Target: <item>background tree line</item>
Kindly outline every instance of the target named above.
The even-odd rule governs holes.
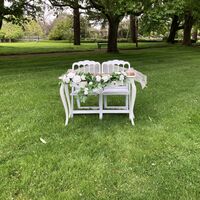
[[[49,0],[49,10],[53,10],[56,12],[64,11],[70,8],[72,11],[72,15],[65,16],[60,14],[51,26],[49,34],[49,38],[54,39],[66,39],[73,40],[74,45],[80,45],[81,38],[91,37],[88,30],[92,28],[90,22],[101,22],[102,27],[107,28],[108,52],[118,52],[117,44],[117,40],[120,34],[124,36],[124,32],[122,30],[122,24],[124,24],[126,28],[126,33],[127,37],[130,35],[133,42],[137,43],[138,39],[138,35],[159,35],[167,37],[167,42],[174,43],[178,33],[182,33],[182,45],[192,45],[191,37],[192,31],[194,40],[197,39],[200,16],[199,14],[200,10],[200,0]],[[40,19],[43,12],[43,8],[46,2],[41,0],[33,1],[28,0],[14,1],[10,0],[6,5],[6,0],[0,0],[0,29],[2,26],[2,22],[5,21],[21,25],[30,21],[30,17]],[[123,18],[129,18],[125,25]],[[20,35],[18,30],[16,35]],[[2,27],[1,36],[3,30]]]

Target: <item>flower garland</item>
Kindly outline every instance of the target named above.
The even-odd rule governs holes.
[[[78,96],[81,102],[85,102],[88,96],[95,93],[98,94],[102,89],[111,84],[116,85],[118,81],[119,82],[123,83],[127,77],[127,73],[123,71],[115,72],[114,72],[111,74],[97,74],[97,75],[87,72],[89,73],[86,73],[78,71],[70,71],[70,72],[62,76],[62,81],[67,84],[70,84],[70,86],[73,86],[77,88],[78,92]]]

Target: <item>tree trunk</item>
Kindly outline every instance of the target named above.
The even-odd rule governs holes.
[[[118,52],[117,44],[117,40],[118,30],[120,20],[118,19],[109,18],[108,21],[109,21],[109,25],[108,40],[108,45],[107,52],[116,52],[114,53]]]
[[[192,39],[196,42],[198,39],[198,31],[197,27],[195,27],[192,35]]]
[[[0,16],[0,31],[1,29],[3,24],[3,20]]]
[[[189,12],[185,14],[185,19],[184,30],[183,45],[190,46],[192,44],[191,39],[191,32],[193,24],[193,17],[191,13],[192,12]]]
[[[174,15],[173,18],[170,30],[170,33],[168,37],[167,42],[170,43],[174,44],[175,42],[175,38],[176,34],[179,29],[179,23],[180,25],[179,18],[177,15]]]
[[[0,0],[0,31],[1,29],[3,24],[3,20],[4,12],[3,14],[4,10],[4,0]]]
[[[73,11],[73,15],[74,19],[73,20],[74,36],[74,45],[80,45],[80,15],[79,8],[74,8]]]
[[[132,15],[130,15],[130,24],[131,36],[131,40],[133,43],[137,43],[137,20],[136,16]]]

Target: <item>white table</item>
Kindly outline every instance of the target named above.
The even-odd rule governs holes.
[[[134,111],[133,113],[134,107],[136,96],[136,89],[135,80],[133,76],[128,76],[126,79],[126,83],[129,83],[129,93],[130,91],[129,98],[129,111],[123,110],[122,111],[121,113],[129,113],[129,118],[133,126],[134,124]],[[68,125],[69,119],[71,115],[71,106],[70,99],[69,84],[63,83],[62,81],[60,88],[60,96],[64,107],[66,119],[65,122],[66,127]],[[100,114],[100,112],[105,113],[110,113],[108,112],[102,108],[102,105],[98,112],[95,112]],[[101,91],[99,95],[101,95],[102,97],[102,95]],[[112,113],[116,113],[114,111],[114,109]]]

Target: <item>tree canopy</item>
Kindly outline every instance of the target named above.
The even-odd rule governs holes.
[[[18,39],[22,37],[23,37],[24,33],[22,29],[23,28],[18,25],[14,25],[11,23],[5,23],[0,31],[0,39],[13,40]]]
[[[117,52],[118,50],[117,45],[117,41],[118,29],[120,21],[122,20],[125,15],[132,14],[137,15],[137,16],[143,13],[152,3],[152,1],[148,0],[89,0],[90,4],[104,15],[108,21],[109,25],[108,42],[108,52]]]
[[[70,8],[73,10],[73,14],[68,18],[58,19],[54,25],[53,29],[51,31],[50,38],[59,39],[65,39],[74,40],[74,45],[80,45],[80,41],[82,34],[86,38],[87,32],[82,20],[85,15],[89,15],[89,19],[96,19],[104,23],[108,29],[108,52],[118,52],[117,43],[118,35],[128,36],[129,33],[122,27],[119,35],[119,26],[123,18],[130,15],[130,27],[132,41],[137,41],[138,34],[149,34],[153,32],[157,34],[162,34],[162,36],[168,36],[167,42],[173,43],[178,32],[178,30],[183,29],[183,45],[191,45],[191,36],[192,28],[194,27],[196,31],[196,39],[200,20],[199,12],[200,13],[200,0],[50,0],[52,7],[49,9],[56,8],[63,10]],[[42,6],[40,6],[46,2],[43,0],[0,0],[0,28],[1,28],[3,20],[9,22],[17,24],[24,24],[24,21],[30,20],[32,16],[34,19],[41,10]],[[36,25],[34,29],[40,29]],[[30,25],[33,29],[34,24]],[[30,32],[35,32],[35,30],[31,30]],[[140,31],[138,33],[138,26]],[[26,25],[27,30],[28,25]]]
[[[28,20],[28,16],[31,17],[35,18],[37,14],[41,9],[40,5],[42,2],[42,0],[0,0],[0,29],[1,29],[3,22],[3,20],[9,22],[11,22],[17,24],[22,24],[23,22]]]

